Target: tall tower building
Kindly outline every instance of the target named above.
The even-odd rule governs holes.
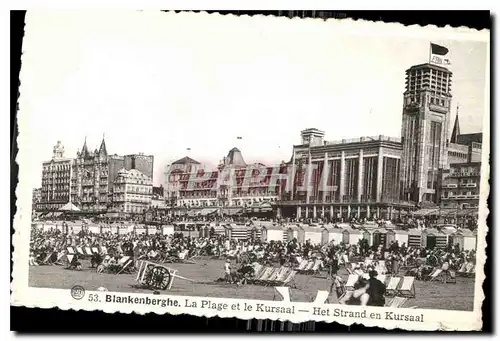
[[[427,63],[413,66],[406,71],[406,88],[404,94],[404,100],[402,120],[402,144],[403,148],[401,160],[402,164],[401,171],[401,188],[403,200],[413,201],[418,203],[427,202],[437,203],[438,199],[436,193],[438,185],[439,170],[447,167],[448,132],[450,115],[452,72],[443,67]]]

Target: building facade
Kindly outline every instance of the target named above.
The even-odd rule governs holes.
[[[71,190],[72,190],[71,200],[81,211],[98,212],[106,212],[111,205],[113,182],[119,169],[123,168],[123,157],[108,155],[104,138],[103,137],[100,147],[93,152],[88,149],[86,139],[81,151],[77,151],[77,156],[73,163],[72,172]]]
[[[302,144],[294,146],[290,170],[292,185],[282,197],[278,207],[283,215],[301,218],[312,218],[323,217],[337,219],[381,217],[388,220],[423,205],[447,205],[456,204],[455,199],[459,199],[462,206],[474,205],[478,199],[479,181],[474,176],[479,176],[482,138],[482,133],[460,134],[458,110],[451,136],[449,136],[452,73],[448,69],[430,64],[420,64],[407,69],[402,118],[401,138],[385,137],[364,137],[334,142],[324,141],[324,132],[313,128],[301,131]],[[453,185],[468,190],[452,191]],[[457,172],[463,166],[468,172]],[[455,174],[464,174],[463,181]]]
[[[233,147],[215,170],[188,157],[183,158],[172,163],[167,169],[165,176],[165,194],[167,202],[175,203],[176,207],[211,207],[215,208],[226,207],[238,207],[242,208],[276,202],[280,198],[284,183],[279,180],[278,174],[286,175],[287,165],[271,167],[260,164],[247,164],[244,160],[240,150]]]
[[[133,214],[142,214],[151,207],[152,201],[152,192],[153,188],[152,179],[148,176],[135,169],[127,170],[123,168],[123,169],[119,171],[114,183],[113,190],[112,206],[112,211]]]
[[[353,216],[361,218],[374,216],[383,217],[392,215],[408,206],[408,202],[402,202],[399,197],[401,149],[401,139],[383,136],[367,137],[337,141],[324,141],[324,133],[318,129],[310,128],[301,132],[302,144],[294,146],[292,157],[289,167],[291,186],[287,186],[287,191],[282,196],[278,206],[283,216],[299,218],[312,218],[347,219]]]
[[[454,163],[450,164],[450,168],[443,173],[443,181],[441,195],[441,200],[443,208],[454,208],[461,209],[478,208],[479,206],[480,190],[481,162],[466,162],[464,163]]]
[[[64,157],[64,147],[59,140],[53,150],[53,155],[51,161],[43,162],[42,167],[42,177],[40,195],[40,200],[37,208],[41,211],[50,211],[59,209],[63,206],[70,200],[71,192],[71,180],[73,160]]]
[[[40,209],[41,195],[42,189],[40,188],[34,188],[32,192],[32,211],[39,211]]]

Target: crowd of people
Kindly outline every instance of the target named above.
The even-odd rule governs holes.
[[[104,246],[110,256],[117,258],[124,255],[132,257],[136,260],[143,259],[159,262],[171,262],[190,259],[199,256],[205,256],[233,260],[238,263],[244,261],[265,264],[295,265],[298,259],[321,259],[324,267],[331,274],[335,274],[341,266],[356,259],[371,259],[385,262],[389,273],[397,273],[402,266],[409,267],[415,265],[416,277],[421,277],[426,268],[433,268],[446,264],[452,270],[458,271],[464,263],[475,263],[475,251],[464,251],[457,245],[450,245],[444,249],[436,248],[432,249],[409,247],[405,244],[399,245],[398,240],[388,245],[370,245],[366,239],[362,239],[355,245],[330,243],[326,245],[313,244],[308,241],[301,244],[297,240],[264,242],[258,239],[244,240],[229,239],[226,235],[217,235],[212,228],[208,237],[192,237],[176,231],[173,235],[128,233],[119,235],[111,233],[95,234],[88,231],[81,231],[76,234],[65,234],[58,230],[45,231],[33,228],[31,232],[30,255],[30,265],[40,264],[46,259],[50,262],[58,259],[68,246],[77,247],[95,247]]]

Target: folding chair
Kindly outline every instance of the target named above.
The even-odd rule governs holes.
[[[394,308],[400,308],[407,302],[408,298],[404,297],[394,297],[390,299],[389,299],[385,306],[387,307]]]
[[[299,264],[297,268],[294,270],[300,271],[304,270],[308,264],[309,262],[306,260],[302,260]]]
[[[284,271],[281,272],[276,278],[274,282],[274,285],[280,286],[283,285],[284,282],[292,270],[291,268],[287,267],[285,267]]]
[[[272,273],[272,271],[275,269],[271,267],[265,267],[264,269],[259,276],[255,278],[254,283],[255,284],[259,284],[263,281],[267,280]]]
[[[429,277],[429,281],[433,281],[437,279],[438,277],[443,271],[441,268],[436,268],[431,274]]]
[[[389,296],[395,296],[397,293],[398,286],[401,280],[401,277],[391,277],[388,284],[386,288],[386,295]]]
[[[307,265],[303,270],[299,270],[299,273],[301,273],[305,274],[310,272],[313,267],[315,263],[314,261],[309,261]]]
[[[296,287],[295,286],[295,284],[294,279],[297,273],[297,271],[295,270],[291,270],[288,275],[284,281],[283,280],[282,286]]]
[[[283,267],[279,268],[275,268],[275,269],[266,281],[265,285],[270,285],[274,284],[275,281],[279,274],[283,271]]]
[[[379,274],[376,278],[385,285],[386,284],[387,276],[388,275],[383,274]]]
[[[316,274],[319,273],[321,265],[322,265],[322,260],[318,259],[319,260],[316,260],[313,266],[310,271],[312,274]]]
[[[397,295],[402,297],[409,298],[415,298],[416,293],[415,292],[415,277],[407,276],[405,276],[400,287],[397,291]]]
[[[359,276],[354,274],[352,274],[348,276],[347,283],[346,281],[344,288],[345,286],[346,291],[352,291],[354,290],[354,286],[358,280],[359,278]]]

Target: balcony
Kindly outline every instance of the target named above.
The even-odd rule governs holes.
[[[459,186],[456,184],[444,184],[443,187],[446,188],[456,188]]]
[[[462,186],[460,187],[471,188],[476,188],[477,186],[477,184],[475,183],[464,183],[460,184]]]

